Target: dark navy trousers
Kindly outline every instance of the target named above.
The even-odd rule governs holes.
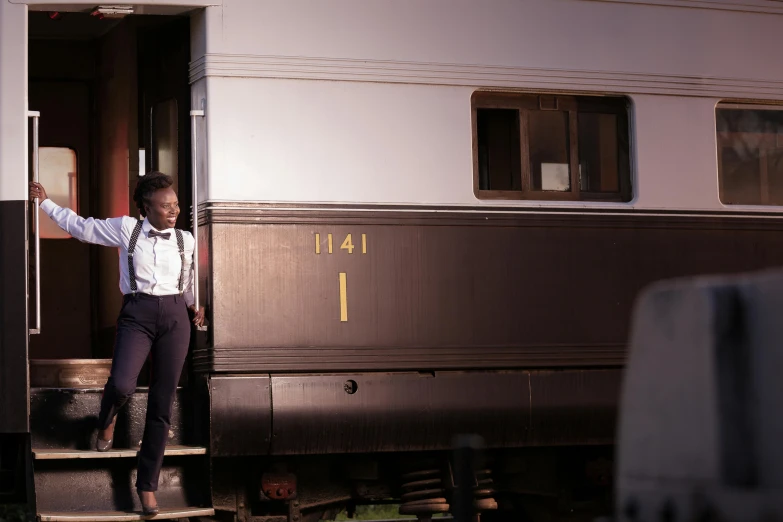
[[[151,353],[151,372],[145,428],[139,455],[136,488],[142,491],[156,491],[169,431],[174,397],[187,354],[191,331],[189,316],[184,299],[181,295],[157,296],[138,293],[134,295],[125,295],[118,321],[111,373],[104,390],[98,422],[99,430],[109,426],[119,410],[135,391],[139,374],[144,363]]]

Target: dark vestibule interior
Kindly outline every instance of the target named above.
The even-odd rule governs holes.
[[[39,136],[39,177],[53,202],[71,208],[83,217],[106,218],[128,215],[139,217],[131,196],[139,176],[156,169],[174,176],[182,210],[176,227],[188,229],[190,201],[189,69],[189,19],[185,16],[128,15],[121,19],[92,16],[89,12],[29,13],[29,111],[40,111]],[[118,249],[86,244],[68,236],[41,212],[40,233],[41,334],[30,336],[29,355],[32,364],[40,359],[111,359],[117,318],[123,300],[119,286],[119,260]],[[35,262],[31,232],[30,277],[30,325],[35,319]]]

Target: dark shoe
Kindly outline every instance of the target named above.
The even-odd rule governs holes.
[[[102,430],[99,430],[96,442],[96,450],[100,452],[104,452],[108,451],[112,448],[113,440],[113,430],[116,420],[116,415],[109,426],[112,430],[112,437],[107,440],[103,440],[100,436]]]
[[[137,490],[142,508],[142,512],[143,516],[156,516],[159,512],[159,508],[156,501],[155,505],[151,505],[145,504],[142,493],[150,493],[154,502],[155,498],[153,492],[145,492]]]

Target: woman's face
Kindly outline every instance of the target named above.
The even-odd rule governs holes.
[[[147,218],[152,226],[158,230],[163,230],[175,227],[176,221],[180,211],[176,194],[172,188],[170,188],[156,190],[150,199],[150,204],[146,206]]]

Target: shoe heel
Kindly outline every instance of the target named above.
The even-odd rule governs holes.
[[[145,517],[153,517],[159,513],[159,508],[157,505],[153,507],[144,504],[142,499],[141,492],[137,490],[138,497],[142,507],[142,515]]]
[[[100,437],[100,429],[96,438],[96,450],[99,452],[104,452],[108,451],[112,448],[113,442],[113,437],[108,440],[102,440]],[[115,416],[109,426],[112,427],[115,425],[116,421],[116,416]]]

